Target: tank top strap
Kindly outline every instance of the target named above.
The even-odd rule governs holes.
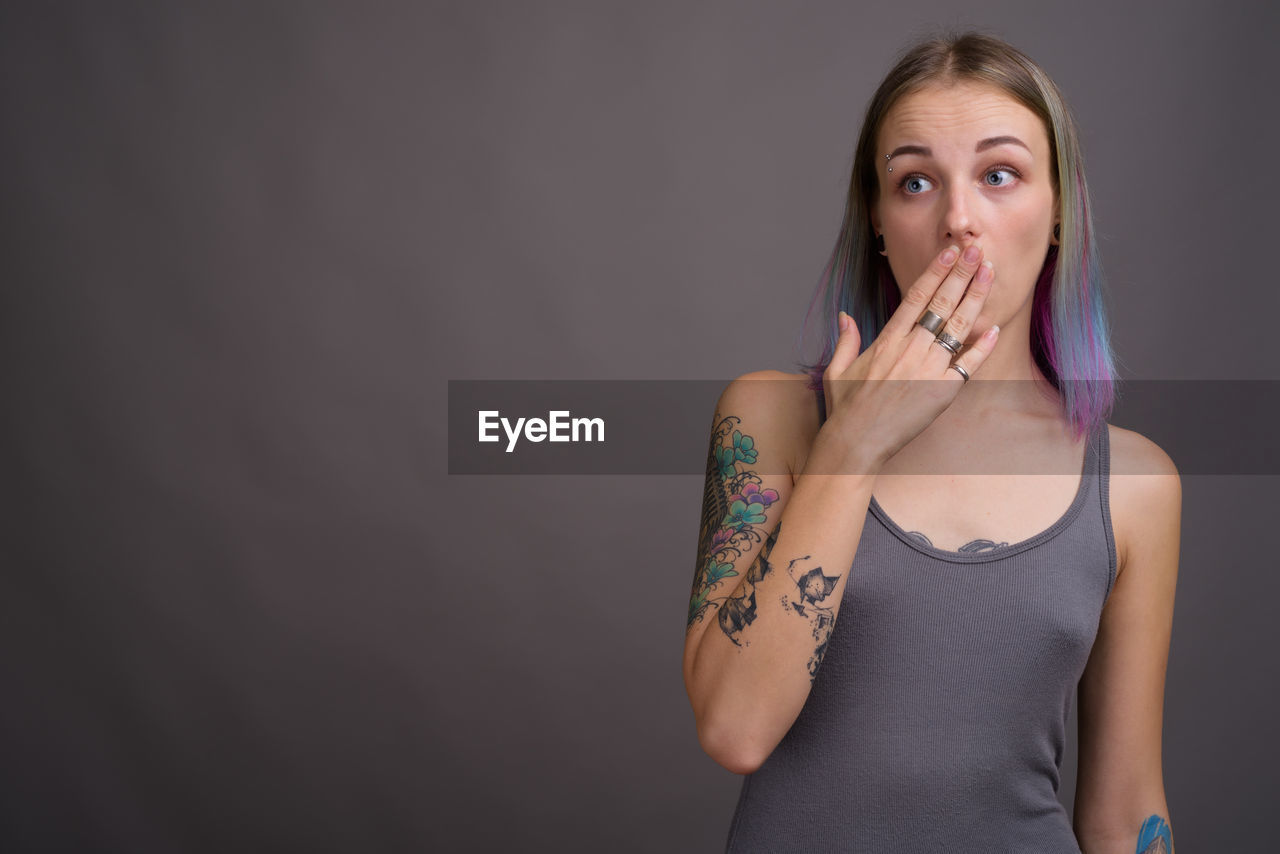
[[[1104,600],[1110,595],[1118,574],[1118,556],[1111,511],[1110,498],[1111,449],[1110,444],[1109,425],[1103,419],[1091,438],[1091,448],[1095,456],[1095,489],[1108,555],[1108,576]]]

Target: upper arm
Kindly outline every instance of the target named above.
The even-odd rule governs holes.
[[[1079,765],[1074,823],[1082,842],[1087,838],[1116,840],[1116,850],[1133,851],[1140,825],[1153,814],[1169,820],[1163,785],[1161,749],[1164,687],[1171,634],[1180,543],[1181,487],[1178,471],[1164,450],[1135,432],[1112,429],[1113,460],[1117,469],[1140,473],[1113,475],[1110,479],[1112,518],[1117,540],[1119,572],[1100,619],[1098,633],[1079,687]]]
[[[809,412],[801,408],[806,397],[811,402],[812,420],[816,425],[817,409],[815,394],[804,388],[804,378],[773,371],[748,373],[730,383],[718,400],[712,423],[684,652],[684,675],[688,687],[698,644],[711,622],[730,618],[721,612],[732,597],[742,595],[750,567],[776,534],[778,520],[792,493],[791,463]],[[730,604],[739,612],[746,606],[737,601]]]

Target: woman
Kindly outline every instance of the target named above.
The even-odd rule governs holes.
[[[684,674],[703,749],[725,768],[746,775],[728,840],[730,851],[893,851],[1142,852],[1174,850],[1161,771],[1162,704],[1178,559],[1181,493],[1176,467],[1158,446],[1136,433],[1108,425],[1114,377],[1085,180],[1075,126],[1056,86],[1032,60],[999,39],[972,33],[920,44],[906,53],[873,95],[858,143],[842,232],[824,279],[825,319],[832,336],[820,361],[801,374],[754,372],[732,382],[720,397],[713,426],[701,539],[684,656]],[[1072,689],[1079,683],[1079,756],[1074,818],[1069,818],[1056,797]]]

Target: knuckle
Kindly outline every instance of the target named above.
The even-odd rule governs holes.
[[[929,309],[940,315],[947,316],[956,309],[956,302],[948,296],[939,293],[934,296]]]
[[[930,291],[918,285],[915,285],[908,289],[903,299],[904,302],[915,307],[923,308],[930,296]]]

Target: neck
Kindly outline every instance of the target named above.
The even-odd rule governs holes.
[[[1030,300],[1022,310],[1001,327],[995,348],[968,382],[964,384],[948,410],[949,414],[963,421],[974,423],[1016,412],[1056,412],[1060,406],[1057,392],[1036,363],[1031,351],[1030,336]],[[974,341],[987,329],[983,327],[974,331],[969,340]]]

